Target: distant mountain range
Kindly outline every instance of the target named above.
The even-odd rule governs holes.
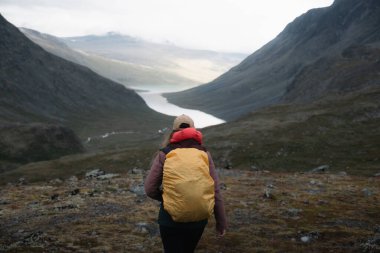
[[[149,42],[129,36],[111,32],[104,35],[92,35],[77,37],[63,38],[59,38],[46,34],[42,34],[36,31],[25,28],[19,28],[26,36],[49,52],[68,60],[88,67],[99,74],[112,80],[134,89],[172,90],[181,90],[193,87],[212,80],[229,69],[242,61],[248,55],[236,53],[223,53],[210,51],[186,49],[177,47],[170,44],[161,44]]]
[[[380,1],[374,0],[338,0],[330,7],[311,10],[297,18],[284,29],[276,38],[248,57],[244,61],[210,83],[178,93],[168,94],[169,101],[182,106],[202,110],[227,120],[236,119],[251,112],[267,106],[284,103],[310,103],[326,96],[339,95],[355,92],[372,87],[380,87]]]
[[[122,85],[109,80],[80,65],[65,60],[47,52],[24,36],[19,30],[0,16],[0,123],[27,123],[36,122],[60,124],[72,128],[82,140],[90,136],[94,136],[114,131],[134,131],[137,139],[150,133],[154,133],[159,129],[168,125],[171,118],[155,112],[149,108],[141,98],[132,90],[128,89]],[[134,139],[130,136],[128,140]]]
[[[321,165],[335,171],[344,171],[351,174],[370,175],[379,172],[380,132],[380,0],[336,0],[331,7],[311,10],[294,20],[272,41],[248,57],[244,61],[209,83],[183,92],[168,94],[169,100],[183,106],[202,110],[227,120],[225,124],[203,129],[206,145],[212,151],[217,167],[263,170],[306,171]],[[98,75],[84,66],[70,62],[48,53],[25,37],[20,31],[0,17],[0,124],[26,123],[37,122],[60,124],[72,128],[82,139],[103,134],[117,139],[117,146],[110,138],[97,142],[105,149],[113,146],[115,160],[109,160],[107,153],[103,163],[111,167],[116,163],[127,164],[126,158],[139,166],[150,159],[147,155],[152,149],[152,140],[158,140],[157,129],[170,125],[171,118],[159,114],[149,109],[141,98],[132,90]],[[77,50],[106,59],[99,66],[108,66],[110,60],[123,62],[127,61],[154,69],[179,69],[174,60],[179,56],[195,62],[209,53],[218,59],[217,54],[206,52],[195,53],[173,48],[169,45],[151,46],[139,40],[117,34],[109,34],[105,36],[87,36],[62,40],[50,37],[39,42],[47,49],[50,44],[54,51],[77,63],[83,60]],[[117,154],[119,146],[127,144],[135,150],[127,156]],[[5,170],[7,163],[3,166],[0,158],[0,170]],[[27,135],[34,133],[34,129],[27,128]],[[12,155],[21,149],[9,149]],[[36,33],[35,39],[46,36]],[[18,133],[12,135],[17,139]]]

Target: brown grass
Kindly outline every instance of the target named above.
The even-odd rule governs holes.
[[[196,253],[219,252],[364,252],[363,244],[374,236],[374,230],[380,223],[380,179],[371,177],[341,176],[334,174],[278,173],[219,170],[221,182],[225,184],[227,189],[223,191],[229,225],[228,232],[224,238],[218,238],[215,233],[215,222],[211,219],[199,244]],[[163,252],[156,222],[158,203],[129,191],[130,187],[143,182],[143,175],[126,173],[117,178],[104,181],[83,179],[76,181],[65,180],[61,183],[48,182],[25,185],[8,185],[1,188],[0,200],[6,203],[0,205],[0,251],[13,252]],[[264,197],[265,188],[271,189],[271,198]],[[304,236],[311,236],[310,242],[305,243],[300,240]],[[80,189],[79,195],[71,195],[72,189]],[[59,194],[57,199],[51,200],[52,194]]]

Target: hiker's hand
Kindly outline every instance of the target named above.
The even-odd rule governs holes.
[[[223,237],[226,233],[226,229],[221,230],[223,231],[218,231],[218,235],[219,237]]]

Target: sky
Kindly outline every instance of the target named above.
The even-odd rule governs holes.
[[[284,29],[286,25],[309,9],[330,6],[334,0],[106,0],[0,0],[0,13],[10,22],[16,26],[30,28],[40,32],[62,37],[95,34],[101,35],[111,31],[155,42],[171,43],[181,47],[229,52],[252,53],[271,40]]]

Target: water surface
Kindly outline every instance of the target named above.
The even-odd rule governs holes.
[[[202,111],[182,108],[173,104],[169,103],[165,97],[163,97],[161,93],[153,92],[137,92],[144,100],[150,108],[158,112],[168,115],[173,116],[177,116],[183,114],[190,116],[194,121],[196,128],[203,128],[208,126],[221,124],[226,122],[225,121],[214,116],[203,112]]]

